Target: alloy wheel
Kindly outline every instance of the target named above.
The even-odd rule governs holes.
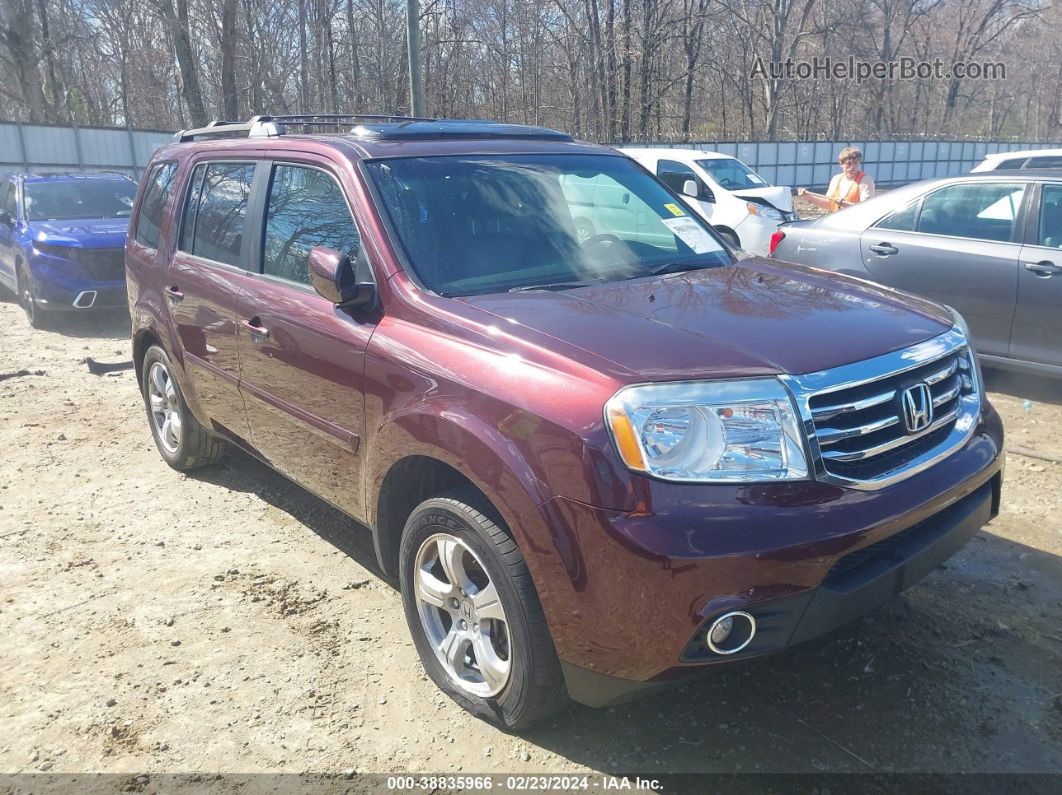
[[[181,426],[181,417],[179,407],[179,400],[173,380],[165,365],[157,360],[150,367],[147,382],[149,407],[157,437],[164,448],[171,454],[176,453],[180,442]]]
[[[446,533],[436,533],[426,538],[417,552],[414,573],[414,586],[421,625],[439,663],[457,686],[474,695],[485,698],[497,695],[508,684],[511,668],[509,624],[496,587],[478,557],[461,539]]]

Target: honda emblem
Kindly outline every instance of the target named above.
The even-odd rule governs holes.
[[[933,419],[933,409],[932,396],[929,386],[924,382],[920,382],[905,389],[902,394],[902,402],[903,416],[908,433],[914,433],[923,430],[931,424]]]

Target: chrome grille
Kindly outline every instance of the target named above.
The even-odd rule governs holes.
[[[828,371],[788,378],[803,415],[820,479],[878,488],[920,470],[968,438],[981,407],[975,362],[963,334],[957,328],[938,338],[896,353]],[[904,393],[912,389],[911,400],[917,403],[927,390],[930,407],[923,425],[911,425],[911,418],[905,416]]]
[[[90,277],[101,280],[120,280],[125,278],[124,249],[120,248],[108,248],[106,249],[80,249],[77,253],[77,259],[85,268]]]

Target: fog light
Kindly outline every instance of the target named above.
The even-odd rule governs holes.
[[[709,649],[716,654],[725,655],[733,654],[742,650],[751,642],[756,633],[756,622],[752,615],[743,611],[732,611],[714,620],[705,634],[705,642]]]
[[[710,631],[710,638],[713,644],[718,645],[722,644],[729,636],[733,628],[733,617],[726,617],[713,625]]]

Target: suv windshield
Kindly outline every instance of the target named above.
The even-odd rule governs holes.
[[[95,218],[127,218],[130,214],[137,186],[130,181],[120,180],[64,180],[44,182],[27,182],[24,187],[26,216],[29,221]]]
[[[695,161],[721,186],[729,190],[735,190],[766,187],[770,184],[742,162],[733,158],[715,158]]]
[[[707,224],[687,210],[685,204],[628,158],[608,155],[537,155],[509,156],[441,156],[387,159],[366,163],[415,274],[426,287],[441,294],[453,296],[538,288],[563,289],[595,282],[628,279],[665,272],[731,264],[731,255],[709,230]]]

